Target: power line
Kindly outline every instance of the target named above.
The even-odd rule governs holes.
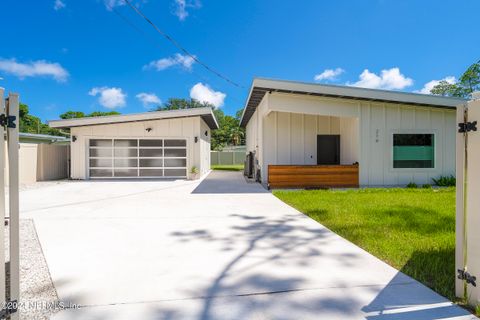
[[[128,0],[124,0],[125,3],[139,15],[149,23],[158,33],[164,37],[169,41],[176,47],[186,55],[193,59],[196,62],[202,66],[207,70],[214,74],[225,81],[237,87],[242,88],[246,88],[225,76],[219,72],[210,67],[206,64],[199,60],[196,56],[192,54],[182,46],[174,39],[166,33],[161,30],[144,14],[135,6]]]

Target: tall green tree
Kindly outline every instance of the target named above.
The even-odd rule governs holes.
[[[169,98],[167,102],[166,102],[162,105],[157,107],[155,110],[157,111],[172,110],[187,109],[194,108],[209,107],[213,109],[215,109],[215,107],[211,104],[207,102],[201,102],[195,99],[171,98]]]
[[[240,145],[244,144],[244,140],[245,134],[244,129],[240,127],[240,121],[242,110],[238,111],[235,116],[226,115],[222,110],[207,102],[202,102],[195,99],[170,98],[167,102],[157,108],[156,111],[173,110],[207,107],[212,109],[219,125],[219,129],[213,130],[211,136],[211,150],[222,150],[225,146],[232,145]]]
[[[44,134],[60,136],[67,136],[67,134],[57,129],[49,127],[48,125],[42,122],[40,118],[30,114],[28,105],[20,103],[19,110],[19,132],[38,134]]]
[[[459,78],[458,82],[454,83],[450,83],[444,80],[440,81],[436,86],[431,89],[431,93],[437,95],[456,97],[469,98],[473,92],[480,90],[480,60],[470,66]]]
[[[122,113],[115,111],[110,111],[106,112],[102,111],[96,111],[89,114],[85,114],[84,112],[78,111],[74,111],[70,110],[58,116],[62,119],[70,119],[88,117],[108,116],[111,115],[119,115]]]

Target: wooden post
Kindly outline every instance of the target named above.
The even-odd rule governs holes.
[[[19,154],[19,106],[19,99],[18,94],[10,93],[9,95],[6,116],[15,116],[15,121],[16,127],[7,126],[8,153],[9,171],[9,190],[10,242],[10,301],[20,303],[20,290],[19,286],[20,276],[19,272],[20,268],[19,263],[19,170],[18,166]],[[15,320],[19,319],[20,310],[11,314],[11,319]]]
[[[0,125],[0,219],[2,224],[4,224],[5,218],[5,153],[5,132],[4,127]],[[0,231],[0,303],[6,303],[6,290],[5,255],[5,226],[1,226]],[[0,114],[5,114],[4,95],[4,89],[0,87]]]

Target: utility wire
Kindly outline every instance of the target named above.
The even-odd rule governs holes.
[[[127,18],[127,17],[123,15],[117,10],[116,10],[114,6],[110,6],[106,4],[107,8],[111,11],[112,11],[123,21],[133,29],[141,35],[149,42],[160,49],[164,49],[165,48],[158,43],[158,42],[153,39],[142,30],[134,23]],[[209,81],[207,78],[201,75],[193,70],[188,71],[193,73],[193,74],[204,82],[208,83]]]
[[[176,47],[186,55],[193,59],[196,62],[202,66],[207,70],[214,74],[225,81],[239,88],[246,88],[225,76],[219,72],[210,67],[206,64],[199,60],[196,56],[192,54],[182,46],[177,41],[157,27],[149,18],[128,0],[124,0],[125,3],[139,15],[149,23],[158,33],[164,37],[169,41]]]

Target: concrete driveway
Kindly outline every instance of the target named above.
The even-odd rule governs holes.
[[[23,218],[33,218],[54,285],[62,301],[80,304],[83,308],[65,310],[56,314],[54,319],[393,319],[470,319],[474,317],[417,282],[394,269],[285,204],[257,185],[246,183],[240,173],[212,172],[204,181],[105,181],[69,182],[52,186],[24,191],[21,195]]]

